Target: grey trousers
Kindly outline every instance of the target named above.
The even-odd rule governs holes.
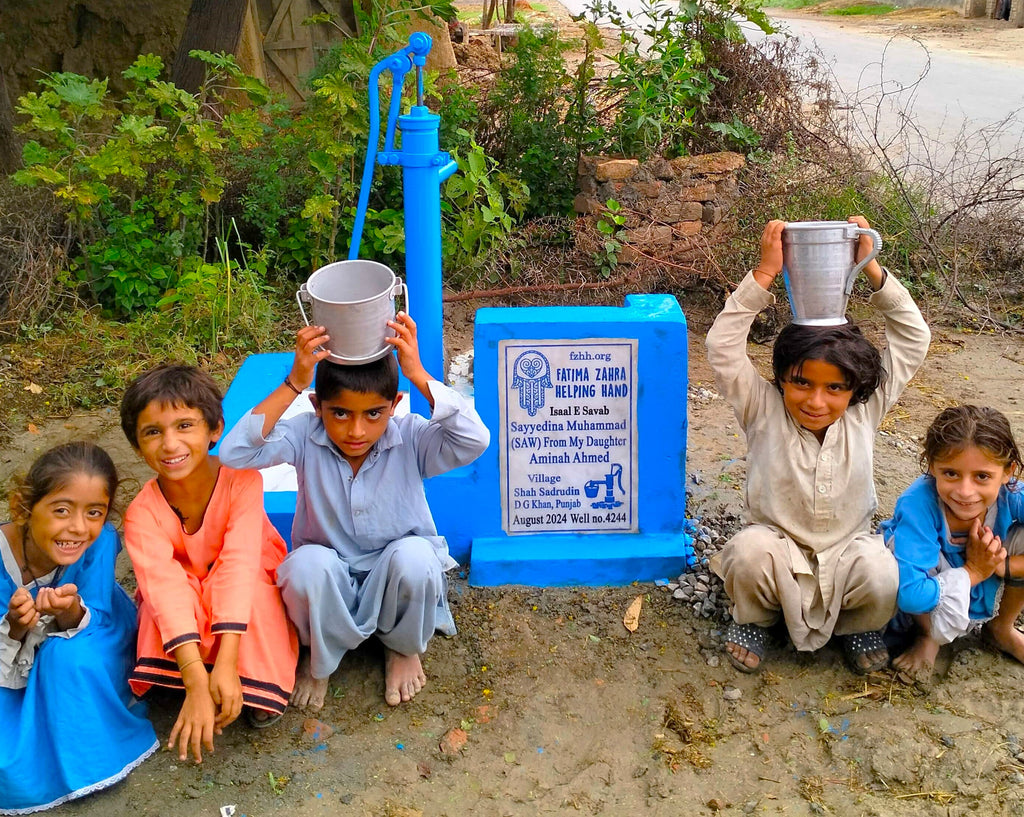
[[[712,568],[723,578],[726,591],[733,603],[732,614],[737,623],[751,623],[762,627],[771,626],[782,616],[797,650],[811,651],[821,648],[832,636],[880,630],[895,613],[898,584],[898,569],[894,558],[878,535],[863,534],[838,547],[822,567],[818,564],[816,554],[800,547],[777,529],[761,525],[751,525],[738,532],[712,560]],[[794,564],[794,555],[799,556],[799,563]],[[827,601],[822,591],[827,586]]]
[[[301,644],[310,649],[312,677],[319,679],[327,678],[336,670],[345,653],[375,634],[387,648],[405,655],[422,654],[436,629],[452,636],[455,632],[454,622],[447,604],[447,581],[431,543],[422,537],[410,536],[392,542],[382,550],[376,564],[367,572],[353,571],[333,548],[312,544],[299,546],[289,554],[278,568],[277,579],[289,618],[296,626]]]

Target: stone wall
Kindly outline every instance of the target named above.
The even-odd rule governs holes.
[[[737,173],[746,164],[742,155],[730,151],[697,156],[687,156],[669,160],[657,158],[644,162],[633,159],[599,156],[583,156],[579,164],[577,181],[579,192],[573,205],[577,213],[595,218],[606,209],[606,201],[613,198],[620,204],[626,217],[620,263],[633,263],[640,255],[652,255],[659,258],[687,256],[700,243],[715,243],[723,233],[723,217],[738,195]]]

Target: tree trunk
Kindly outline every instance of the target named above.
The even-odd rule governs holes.
[[[489,29],[497,7],[497,0],[484,0],[481,27],[483,29]]]
[[[1014,27],[1019,28],[1024,27],[1024,0],[1013,0],[1010,12],[1009,21]]]
[[[9,96],[4,68],[0,65],[0,171],[6,176],[21,168],[20,147],[20,141],[17,137],[14,130],[14,113],[12,103]]]
[[[194,94],[201,84],[205,74],[205,64],[188,56],[189,52],[195,49],[234,55],[238,47],[246,18],[248,0],[192,0],[183,35],[179,44],[171,72],[171,81],[179,87]]]

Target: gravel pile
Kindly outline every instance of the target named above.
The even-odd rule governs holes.
[[[710,568],[709,561],[725,544],[741,525],[740,520],[732,515],[724,518],[694,525],[692,531],[696,561],[694,566],[666,585],[666,589],[678,600],[691,608],[697,617],[723,622],[729,622],[729,600],[721,580]]]

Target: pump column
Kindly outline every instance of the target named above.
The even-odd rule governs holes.
[[[383,164],[395,163],[402,164],[405,223],[406,279],[409,292],[410,313],[417,324],[420,355],[425,368],[434,377],[444,380],[446,375],[443,345],[440,184],[458,169],[447,153],[438,150],[438,133],[440,118],[424,106],[412,106],[410,113],[397,118],[402,137],[401,153],[391,156],[383,155],[378,159]],[[426,399],[415,390],[411,390],[411,409],[428,417],[431,411]]]

